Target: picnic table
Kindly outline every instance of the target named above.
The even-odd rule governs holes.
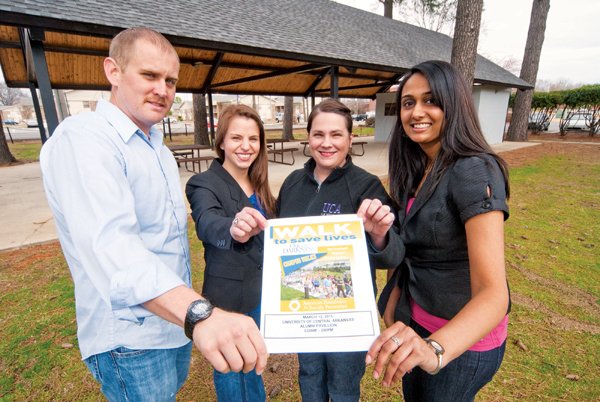
[[[182,144],[178,145],[171,145],[169,148],[173,154],[179,167],[183,163],[187,171],[200,173],[202,171],[201,162],[205,162],[207,170],[210,163],[216,157],[212,155],[206,155],[202,156],[199,151],[203,150],[211,149],[210,145],[191,144]],[[191,171],[188,167],[189,162],[192,167]],[[198,169],[196,172],[196,165]]]
[[[268,148],[267,153],[269,157],[269,160],[275,163],[279,163],[289,165],[293,165],[295,162],[294,152],[299,150],[297,147],[286,147],[283,145],[290,141],[289,140],[281,139],[267,139],[267,146]],[[291,163],[284,160],[284,154],[289,154],[292,160]]]

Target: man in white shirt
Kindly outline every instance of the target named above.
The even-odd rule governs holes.
[[[191,288],[191,272],[187,228],[187,216],[176,163],[170,151],[163,143],[163,134],[153,126],[169,112],[174,99],[179,71],[179,59],[173,46],[159,33],[146,28],[133,28],[120,32],[111,43],[109,55],[104,61],[104,71],[111,85],[111,102],[100,101],[95,112],[70,117],[61,123],[42,149],[40,159],[47,198],[54,215],[62,248],[74,281],[79,344],[83,359],[109,400],[175,400],[175,395],[187,377],[191,350],[190,339],[215,368],[221,372],[264,370],[267,358],[266,347],[258,329],[251,318],[215,308]]]

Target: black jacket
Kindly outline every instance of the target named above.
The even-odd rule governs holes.
[[[503,211],[506,220],[510,216],[506,200],[505,179],[496,160],[487,154],[459,159],[443,173],[439,183],[434,188],[431,177],[427,177],[407,216],[404,211],[400,211],[400,235],[406,247],[406,254],[401,265],[383,290],[379,302],[379,308],[382,313],[392,288],[398,284],[403,290],[395,312],[395,320],[408,323],[410,319],[409,295],[420,306],[431,314],[449,320],[453,318],[471,298],[470,269],[465,226],[465,222],[472,217],[495,210]],[[491,196],[486,193],[489,185]],[[404,206],[408,196],[404,194]]]
[[[231,237],[229,230],[236,213],[246,207],[253,207],[248,198],[241,188],[222,166],[222,162],[216,159],[212,163],[208,171],[191,177],[186,186],[186,194],[192,210],[192,216],[195,223],[197,235],[204,245],[206,266],[205,270],[202,294],[218,307],[228,310],[244,313],[250,312],[260,304],[262,280],[263,246],[263,232],[244,243],[235,242]]]
[[[379,199],[382,203],[392,206],[391,200],[378,177],[353,164],[349,155],[343,167],[335,169],[319,187],[314,177],[315,162],[312,158],[307,161],[304,167],[291,173],[285,180],[281,188],[277,202],[279,218],[341,214],[355,214],[364,199]],[[404,254],[404,248],[394,227],[388,234],[388,243],[384,250],[376,250],[369,244],[369,254],[374,291],[376,289],[374,268],[393,268],[399,264]]]

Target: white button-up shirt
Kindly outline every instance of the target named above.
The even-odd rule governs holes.
[[[134,349],[153,349],[181,347],[189,341],[181,328],[164,320],[145,309],[141,304],[181,285],[192,286],[187,231],[187,216],[176,163],[170,151],[163,143],[163,134],[152,127],[149,138],[120,110],[110,102],[100,101],[95,112],[70,117],[61,123],[42,149],[40,159],[46,196],[54,215],[60,242],[74,281],[79,345],[83,359],[122,346]]]

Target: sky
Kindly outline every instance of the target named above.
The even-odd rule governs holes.
[[[555,82],[564,80],[574,84],[600,84],[600,0],[551,0],[537,80],[545,80]],[[480,54],[496,62],[512,58],[518,60],[519,71],[525,48],[533,0],[484,0],[484,4],[478,50]],[[383,7],[378,0],[335,0],[340,3],[383,15]]]

